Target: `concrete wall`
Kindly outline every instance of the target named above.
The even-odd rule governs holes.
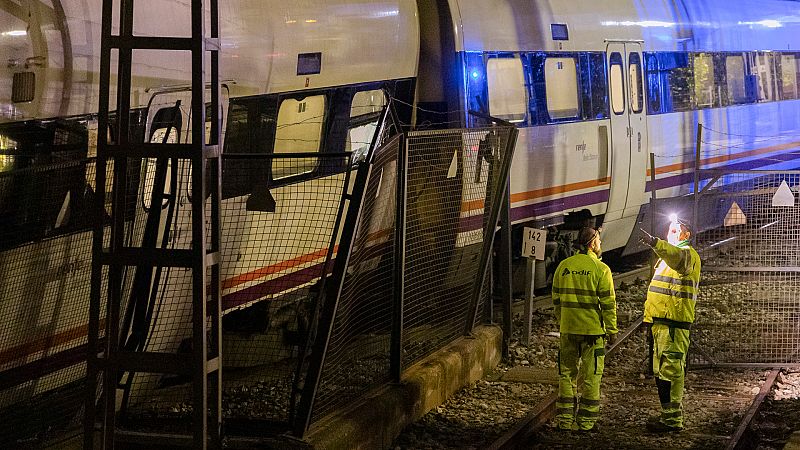
[[[316,449],[336,450],[343,449],[374,449],[387,448],[406,425],[417,420],[433,408],[441,404],[451,395],[463,387],[482,378],[500,362],[502,347],[502,331],[497,326],[480,326],[475,329],[473,337],[459,339],[452,344],[406,370],[401,384],[386,386],[356,402],[346,410],[340,411],[315,423],[304,438]]]

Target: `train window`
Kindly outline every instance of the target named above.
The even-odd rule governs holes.
[[[611,103],[612,111],[616,114],[623,114],[625,111],[625,92],[623,70],[622,58],[620,53],[615,52],[610,55],[610,71],[609,78]]]
[[[166,165],[160,169],[164,171],[163,179],[159,181],[160,186],[157,192],[163,192],[165,195],[170,193],[172,181],[171,170],[171,160],[160,160],[157,158],[145,158],[142,163],[142,173],[141,197],[142,205],[145,210],[149,210],[151,206],[153,193],[159,164]],[[167,136],[167,128],[159,128],[153,132],[150,143],[165,143],[170,144],[177,143],[179,132],[174,128],[169,128],[169,133]],[[161,200],[162,207],[168,205],[168,200],[165,198]]]
[[[28,242],[65,233],[88,229],[93,216],[89,210],[93,203],[92,190],[88,185],[89,179],[93,177],[94,165],[86,159],[89,143],[87,127],[89,118],[72,118],[43,121],[31,121],[2,124],[0,130],[0,213],[0,249],[6,249]]]
[[[692,83],[693,79],[693,71],[690,65],[690,58],[688,53],[678,52],[670,52],[660,55],[664,57],[660,62],[660,70],[666,72],[667,85],[669,89],[668,97],[670,101],[669,106],[672,106],[664,112],[676,112],[691,111],[693,108],[693,87]]]
[[[758,101],[763,102],[775,101],[775,81],[773,76],[774,72],[774,60],[772,52],[759,52],[749,54],[750,63],[751,69],[757,80]]]
[[[694,71],[694,95],[696,106],[699,108],[714,107],[714,93],[715,89],[714,78],[714,65],[712,55],[704,53],[694,55],[693,61]]]
[[[0,173],[13,170],[15,167],[15,159],[14,155],[16,152],[18,145],[17,141],[5,135],[0,135]]]
[[[272,150],[275,131],[278,99],[276,95],[251,98],[237,98],[231,99],[227,113],[224,152],[228,154],[267,154]],[[222,194],[223,199],[242,196],[251,193],[256,183],[266,183],[269,175],[269,160],[258,158],[239,159],[223,158]]]
[[[797,76],[798,74],[798,60],[794,54],[782,54],[780,59],[781,73],[782,99],[798,99],[798,94]]]
[[[581,53],[580,56],[581,79],[583,103],[583,119],[590,120],[604,119],[608,118],[608,85],[606,73],[605,54],[601,52],[594,52],[590,53]]]
[[[579,105],[576,60],[571,57],[548,57],[545,61],[545,82],[547,109],[549,115],[552,120],[575,118],[579,117]]]
[[[725,66],[727,90],[728,104],[740,104],[747,103],[748,99],[746,87],[746,78],[744,57],[741,55],[728,55],[725,59]]]
[[[633,53],[629,54],[629,76],[630,98],[630,107],[632,112],[637,113],[641,113],[643,109],[643,98],[642,75],[641,61],[639,53]]]
[[[353,97],[350,117],[354,118],[366,115],[370,115],[376,113],[380,113],[386,105],[387,101],[385,93],[380,89],[357,92]]]
[[[362,161],[366,156],[379,125],[380,115],[387,102],[385,93],[379,89],[374,90],[357,92],[353,97],[350,115],[350,123],[348,129],[345,151],[353,151],[353,162]]]
[[[306,96],[302,99],[286,98],[280,105],[277,119],[274,150],[275,154],[319,152],[321,144],[323,126],[325,119],[325,110],[326,104],[324,95]],[[272,163],[272,175],[273,181],[279,179],[310,172],[316,167],[317,158],[310,157],[289,160],[277,159]]]
[[[490,114],[496,117],[517,123],[524,121],[527,107],[527,99],[523,68],[520,58],[516,56],[512,58],[490,58],[487,63],[487,74],[489,105]]]
[[[658,65],[658,59],[655,54],[651,54],[645,53],[645,67],[648,96],[648,113],[653,114],[661,113],[661,92],[660,79]]]

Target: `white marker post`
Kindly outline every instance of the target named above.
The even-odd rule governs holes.
[[[546,230],[525,227],[523,231],[523,243],[522,256],[527,258],[526,282],[525,287],[526,291],[524,321],[524,327],[523,340],[525,345],[529,346],[531,342],[531,329],[535,284],[535,276],[536,260],[544,260],[546,239]]]

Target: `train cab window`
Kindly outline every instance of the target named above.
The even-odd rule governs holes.
[[[727,88],[728,104],[743,104],[748,102],[746,86],[746,77],[744,57],[741,55],[728,55],[725,59],[726,80]]]
[[[631,53],[629,56],[629,85],[631,93],[630,96],[630,107],[632,112],[637,113],[641,113],[643,109],[643,97],[642,74],[642,70],[641,59],[639,53]]]
[[[318,152],[321,146],[323,125],[325,120],[325,112],[326,104],[324,95],[314,95],[300,99],[288,98],[282,101],[279,108],[276,126],[274,153],[278,154],[291,153],[309,153]],[[309,157],[297,159],[274,159],[272,166],[272,175],[273,181],[279,179],[310,172],[316,167],[317,158]]]
[[[350,114],[350,123],[348,129],[345,151],[349,151],[353,152],[353,161],[357,162],[361,161],[365,158],[374,138],[377,129],[379,125],[380,115],[387,103],[387,99],[383,90],[378,89],[373,90],[357,92],[353,97]]]
[[[577,118],[580,112],[578,90],[576,59],[569,57],[548,57],[545,61],[545,82],[547,110],[551,120],[557,120]]]
[[[609,76],[610,92],[612,111],[617,115],[625,113],[625,93],[622,58],[620,53],[615,52],[610,55],[610,69]]]
[[[702,53],[695,55],[693,59],[694,71],[694,95],[695,103],[698,108],[714,107],[715,90],[714,75],[714,68],[713,57],[709,54]]]
[[[798,94],[797,76],[798,74],[798,60],[794,54],[782,54],[780,59],[781,73],[782,99],[798,99]]]
[[[515,123],[523,122],[525,118],[527,105],[527,99],[523,67],[520,57],[516,56],[512,58],[490,58],[487,63],[487,73],[489,109],[491,115]]]

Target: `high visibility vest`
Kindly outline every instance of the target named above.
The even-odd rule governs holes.
[[[697,252],[684,241],[675,246],[659,239],[654,249],[660,260],[657,264],[653,278],[649,286],[644,311],[644,321],[651,323],[663,323],[681,328],[687,328],[695,321],[695,306],[699,289],[701,265],[700,258]]]
[[[561,333],[592,335],[612,334],[617,333],[616,301],[611,270],[590,250],[585,253],[576,254],[562,261],[555,272],[552,285],[552,295],[555,314],[559,322]]]

